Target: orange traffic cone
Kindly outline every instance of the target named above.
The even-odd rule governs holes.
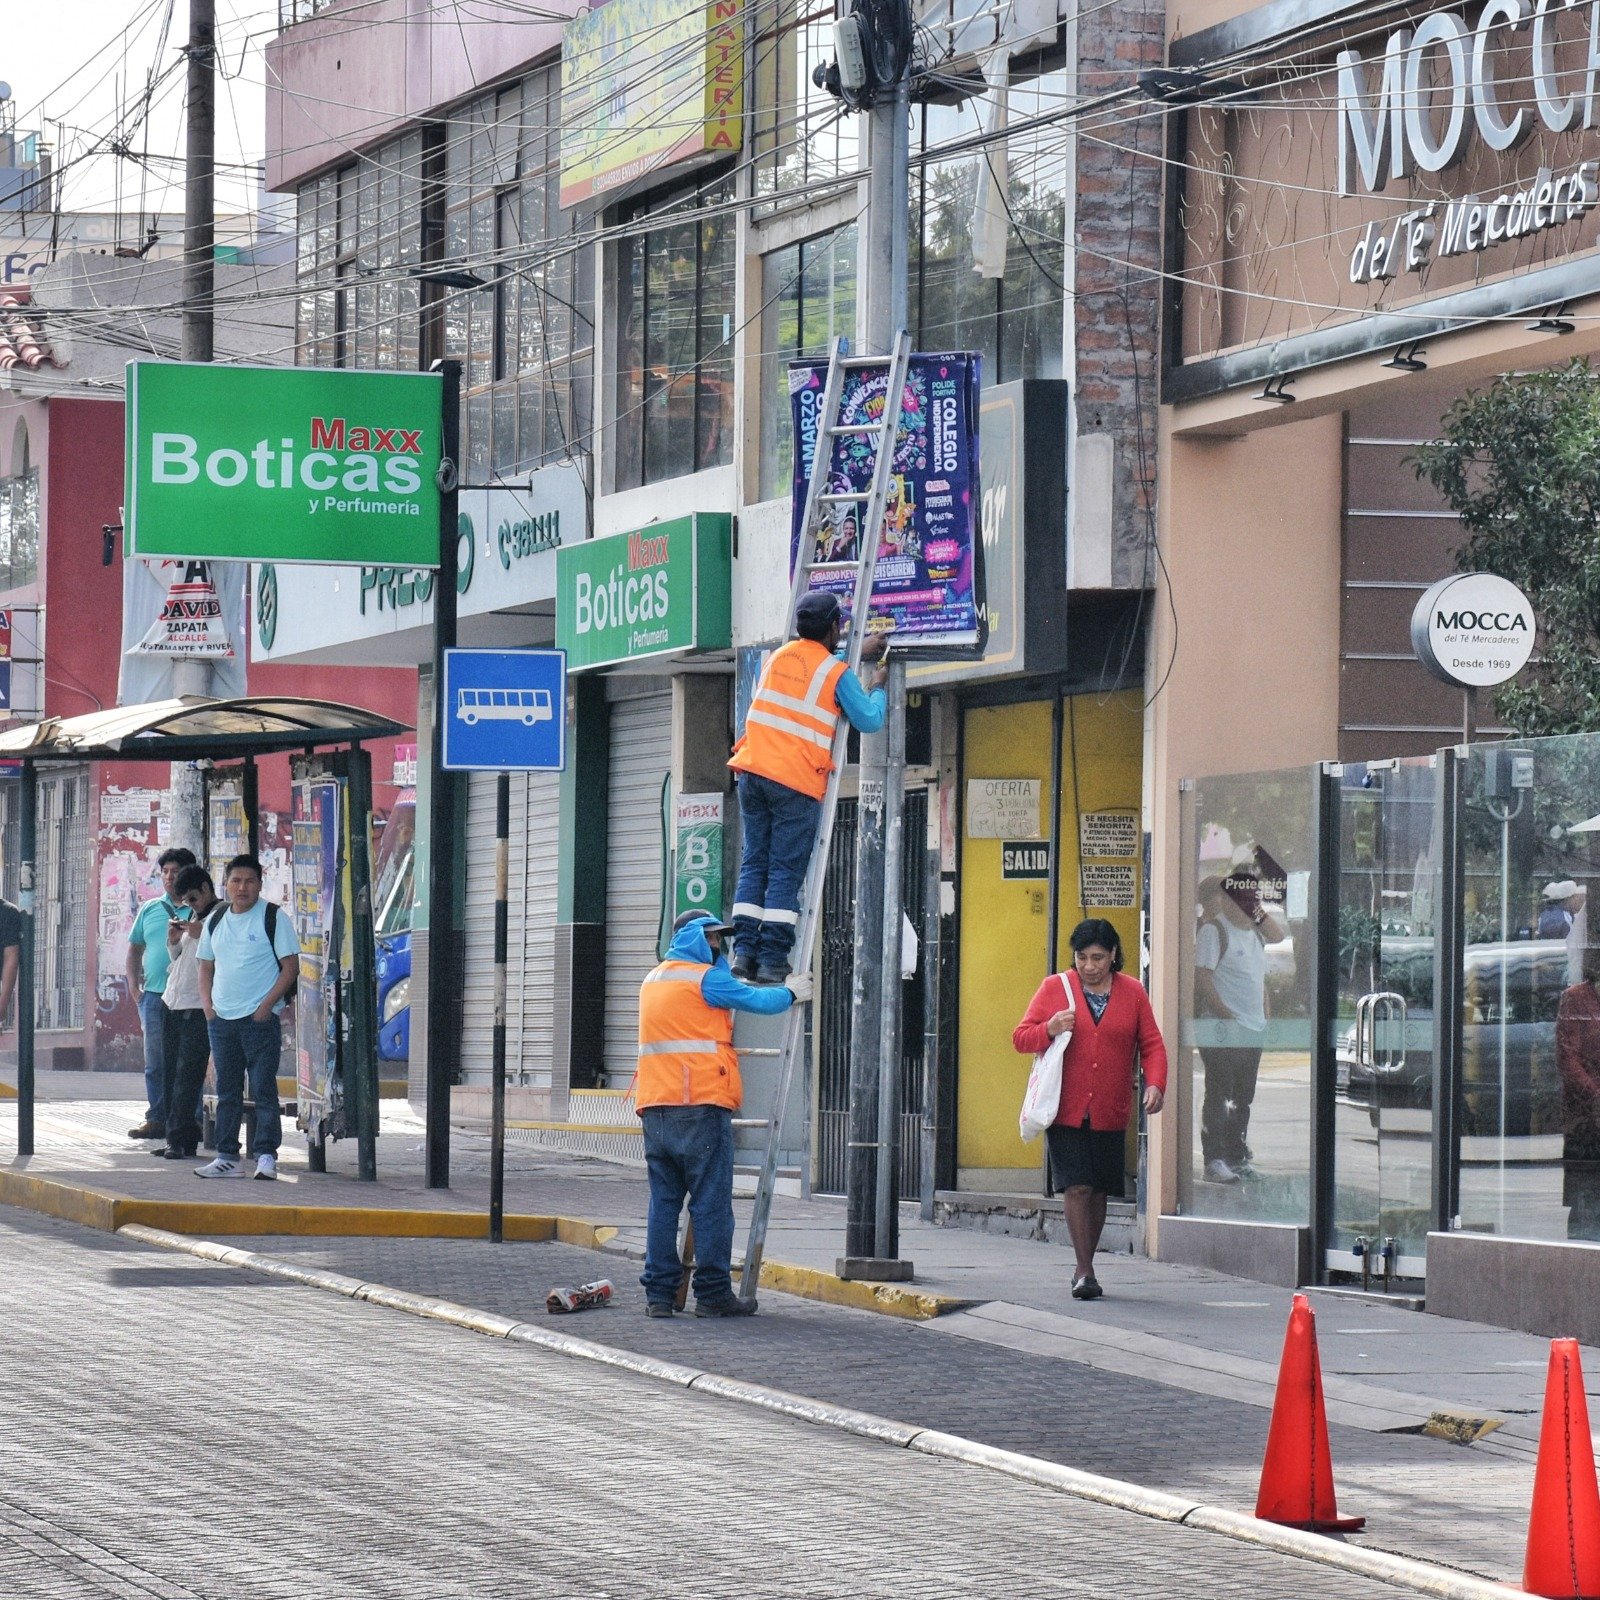
[[[1256,1511],[1257,1518],[1319,1532],[1354,1531],[1364,1527],[1365,1517],[1340,1517],[1337,1513],[1314,1315],[1306,1296],[1294,1295],[1273,1407]]]
[[[1586,1405],[1578,1343],[1573,1339],[1555,1339],[1552,1343],[1534,1486],[1523,1587],[1529,1594],[1561,1600],[1600,1596],[1600,1491]]]

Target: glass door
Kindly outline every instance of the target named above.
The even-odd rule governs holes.
[[[1385,1290],[1401,1279],[1411,1285],[1425,1276],[1426,1236],[1432,1222],[1434,1037],[1433,1014],[1438,844],[1436,834],[1434,757],[1343,766],[1337,809],[1338,843],[1335,894],[1337,964],[1332,1019],[1335,1078],[1332,1141],[1332,1206],[1324,1260],[1325,1271]]]

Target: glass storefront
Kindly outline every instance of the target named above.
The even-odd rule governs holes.
[[[1184,792],[1183,994],[1179,1061],[1180,1211],[1195,1217],[1307,1227],[1321,1272],[1411,1280],[1424,1277],[1428,1232],[1450,1229],[1534,1240],[1600,1240],[1600,946],[1589,947],[1587,890],[1600,876],[1600,735],[1470,745],[1428,757],[1197,779]]]
[[[1199,779],[1184,794],[1186,896],[1183,1018],[1178,1076],[1188,1089],[1181,1120],[1187,1149],[1180,1157],[1180,1200],[1187,1215],[1303,1224],[1308,1221],[1313,1029],[1310,984],[1309,892],[1316,856],[1313,774],[1301,770]]]

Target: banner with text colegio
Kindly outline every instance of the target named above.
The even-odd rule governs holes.
[[[438,565],[442,379],[434,374],[141,362],[128,363],[125,420],[125,556],[427,567]]]
[[[728,514],[696,513],[689,516],[563,547],[557,553],[556,644],[566,651],[569,671],[706,650],[728,650],[731,642],[731,518]]]

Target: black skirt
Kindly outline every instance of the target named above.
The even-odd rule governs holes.
[[[1108,1197],[1121,1198],[1124,1194],[1125,1130],[1094,1130],[1086,1119],[1081,1128],[1055,1124],[1046,1131],[1053,1185],[1058,1192],[1085,1186]]]

